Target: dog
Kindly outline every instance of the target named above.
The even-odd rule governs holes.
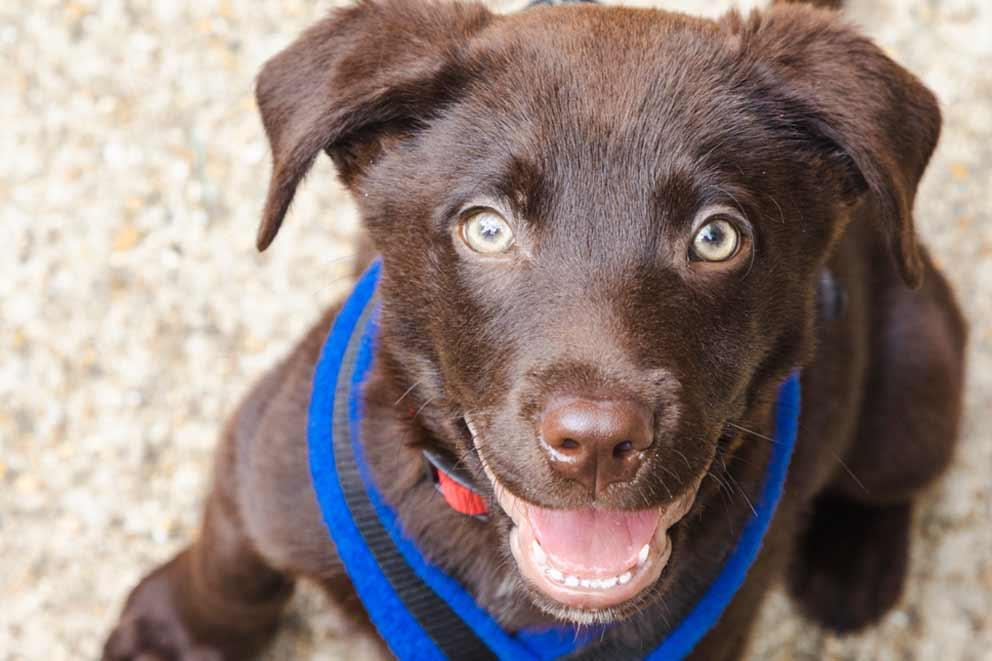
[[[775,408],[783,382],[798,373],[803,407],[784,489],[755,561],[717,621],[692,650],[692,659],[740,658],[762,597],[781,575],[801,612],[827,629],[846,633],[877,621],[898,601],[905,581],[914,500],[948,466],[959,428],[966,328],[951,290],[916,237],[913,215],[915,191],[937,142],[942,118],[934,94],[830,8],[781,1],[745,17],[733,11],[714,21],[654,10],[585,5],[549,6],[498,16],[479,4],[405,0],[364,0],[330,14],[265,65],[257,80],[257,99],[274,164],[257,241],[262,250],[275,238],[299,184],[321,152],[328,153],[364,219],[358,273],[379,255],[377,350],[362,391],[361,444],[373,481],[409,539],[507,632],[580,624],[635,647],[689,612],[752,518],[776,443]],[[107,659],[250,659],[270,642],[297,578],[315,581],[362,619],[361,608],[315,497],[307,451],[307,417],[315,366],[341,304],[331,307],[287,357],[253,388],[223,431],[200,534],[186,549],[145,577],[131,594],[103,652]],[[467,516],[449,507],[424,469],[424,451],[449,458],[486,505],[487,517]]]

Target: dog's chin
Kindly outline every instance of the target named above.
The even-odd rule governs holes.
[[[530,589],[535,605],[555,618],[580,624],[603,624],[616,621],[643,607],[670,560],[672,551],[671,528],[686,515],[694,503],[701,480],[696,480],[685,493],[667,505],[636,511],[626,511],[591,508],[575,510],[551,510],[525,501],[508,491],[491,472],[487,470],[500,506],[513,522],[509,537],[510,550],[520,573]]]

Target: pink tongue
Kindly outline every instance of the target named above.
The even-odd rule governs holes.
[[[529,520],[536,538],[557,568],[587,574],[615,575],[626,570],[636,563],[638,553],[651,539],[657,528],[660,513],[658,509],[637,511],[614,511],[594,509],[574,510],[567,511],[546,509],[528,505]]]

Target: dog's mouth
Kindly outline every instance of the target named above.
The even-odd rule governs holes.
[[[699,480],[683,495],[664,506],[634,511],[589,508],[566,510],[543,508],[513,495],[487,470],[501,507],[514,522],[509,541],[512,554],[522,575],[535,590],[565,607],[586,611],[599,611],[617,607],[633,600],[656,583],[671,557],[672,546],[669,531],[692,508],[699,486]]]

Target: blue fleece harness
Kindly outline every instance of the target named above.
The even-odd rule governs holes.
[[[320,509],[339,556],[364,607],[391,651],[400,659],[521,659],[526,660],[628,658],[667,660],[684,658],[715,624],[739,588],[758,553],[782,492],[798,428],[800,386],[796,373],[781,386],[775,412],[775,437],[762,491],[754,504],[755,512],[715,579],[676,627],[640,650],[622,649],[606,635],[593,640],[570,629],[511,633],[505,632],[457,581],[429,562],[403,532],[394,510],[381,496],[365,463],[360,435],[363,412],[362,385],[373,361],[377,330],[375,291],[381,265],[376,261],[360,279],[335,320],[316,367],[309,410],[308,439],[311,474]]]

